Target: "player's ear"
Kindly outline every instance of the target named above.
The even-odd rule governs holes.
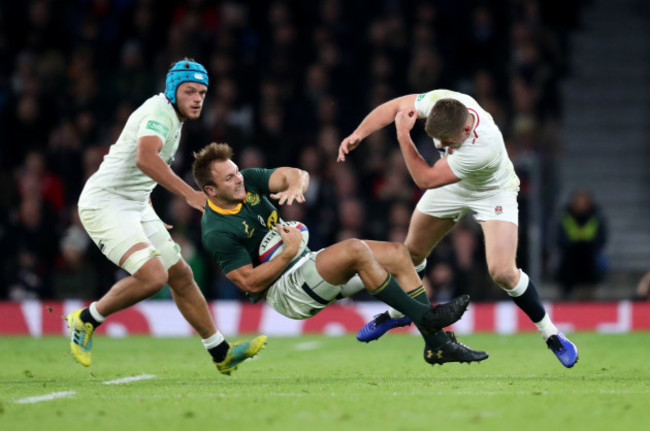
[[[204,188],[204,193],[206,193],[208,197],[212,197],[216,196],[216,189],[214,186],[210,185],[206,185]]]

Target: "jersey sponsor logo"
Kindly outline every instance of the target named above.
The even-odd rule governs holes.
[[[421,101],[426,95],[426,93],[424,93],[419,95],[418,95],[416,99],[417,102]]]
[[[146,128],[162,134],[165,138],[169,132],[169,128],[162,124],[153,120],[149,120],[147,123]]]
[[[268,229],[273,229],[277,225],[278,219],[279,219],[277,210],[273,210],[267,219],[266,225]]]
[[[260,200],[260,198],[258,194],[253,194],[249,192],[246,197],[246,203],[250,204],[252,206],[259,204]]]

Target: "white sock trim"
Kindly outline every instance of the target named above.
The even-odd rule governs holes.
[[[427,263],[427,259],[425,258],[421,263],[415,266],[415,269],[418,273],[422,271],[426,268]]]
[[[523,270],[519,269],[520,273],[520,277],[518,283],[513,289],[509,290],[505,289],[508,295],[512,297],[518,297],[524,294],[528,287],[529,283],[529,277]]]
[[[96,305],[96,301],[91,303],[89,307],[89,311],[91,315],[96,321],[100,323],[107,319],[106,318],[106,317],[101,315],[97,310]]]
[[[224,337],[218,330],[215,334],[205,339],[202,339],[202,342],[207,351],[208,350],[219,345],[220,344],[226,339]]]
[[[535,324],[539,331],[542,337],[545,341],[551,336],[557,334],[559,330],[553,323],[550,318],[547,312],[540,321],[535,323]]]

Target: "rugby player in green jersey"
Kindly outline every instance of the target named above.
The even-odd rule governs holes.
[[[456,341],[455,337],[441,329],[458,320],[467,308],[470,299],[466,295],[432,308],[406,248],[403,244],[355,239],[348,239],[318,251],[312,251],[308,248],[299,254],[302,235],[298,229],[282,225],[277,209],[270,199],[277,199],[279,205],[305,202],[304,194],[309,186],[309,174],[303,170],[287,167],[272,169],[254,168],[240,171],[232,159],[232,148],[227,144],[212,143],[194,154],[193,173],[195,181],[207,197],[207,205],[201,223],[203,246],[216,261],[226,277],[254,299],[263,299],[274,309],[285,316],[294,319],[305,319],[313,316],[328,305],[341,298],[350,296],[364,288],[377,298],[400,311],[413,320],[425,340],[425,360],[430,363],[463,362],[482,361],[488,357],[487,353],[473,350]],[[270,229],[277,229],[284,243],[284,250],[271,260],[260,264],[257,250],[263,238]]]

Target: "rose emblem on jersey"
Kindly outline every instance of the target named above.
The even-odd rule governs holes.
[[[503,210],[502,206],[496,206],[495,209],[495,214],[497,215],[501,215],[503,211]]]

